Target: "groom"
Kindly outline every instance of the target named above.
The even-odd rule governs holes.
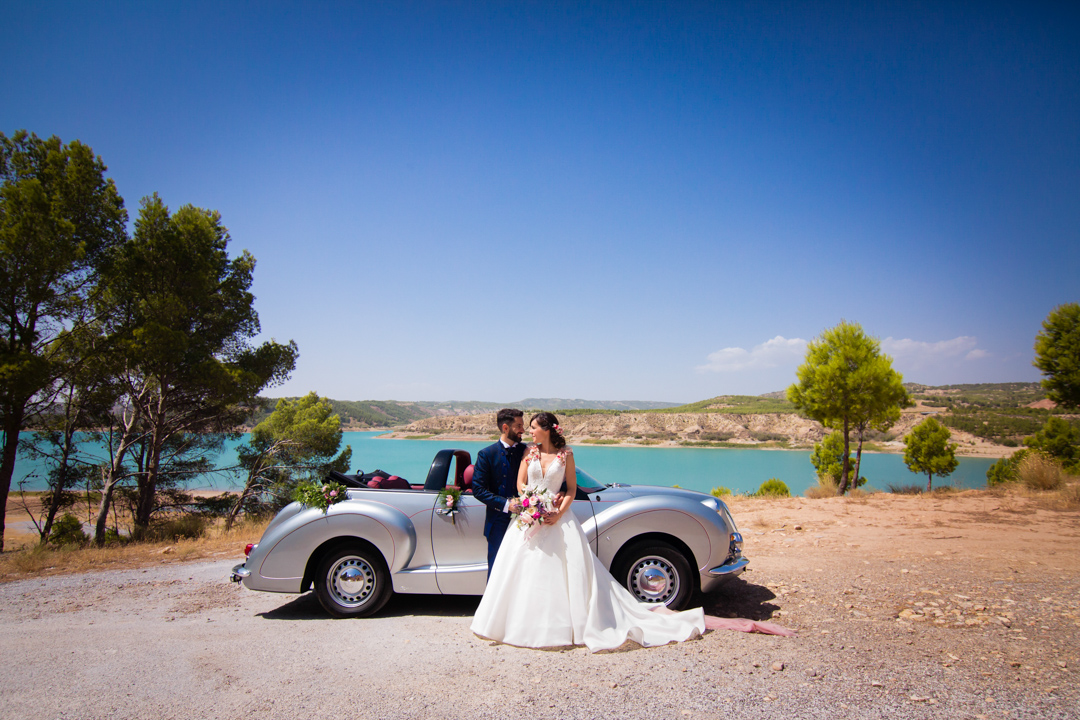
[[[474,466],[472,482],[474,497],[487,505],[484,534],[488,542],[488,577],[505,533],[512,518],[511,514],[520,510],[517,489],[518,470],[526,448],[520,439],[524,432],[523,411],[506,407],[497,413],[496,420],[500,433],[500,440],[478,452]]]

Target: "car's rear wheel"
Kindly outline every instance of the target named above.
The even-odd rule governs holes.
[[[666,542],[645,540],[632,545],[621,552],[613,567],[613,576],[628,589],[637,600],[648,603],[663,603],[673,610],[684,610],[694,593],[694,583],[690,564],[681,551]]]
[[[329,553],[320,561],[314,585],[317,598],[325,610],[334,617],[366,617],[378,611],[389,599],[392,593],[388,570],[381,555],[374,550],[357,545],[350,545]]]

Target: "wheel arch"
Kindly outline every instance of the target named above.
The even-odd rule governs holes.
[[[386,558],[376,545],[369,541],[355,536],[338,536],[327,540],[321,544],[312,552],[307,561],[301,583],[300,592],[306,592],[311,589],[315,574],[323,557],[344,547],[361,547],[374,553],[381,558],[389,573],[389,564]]]

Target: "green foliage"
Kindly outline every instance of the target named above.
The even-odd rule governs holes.
[[[927,492],[931,491],[933,475],[941,477],[948,476],[957,468],[958,462],[955,456],[956,444],[949,442],[951,435],[950,431],[931,416],[913,428],[911,432],[905,439],[904,461],[911,472],[928,474]]]
[[[1029,451],[1025,449],[1015,452],[1011,457],[998,459],[988,470],[986,474],[988,487],[992,487],[1020,481],[1017,472],[1019,463]]]
[[[898,485],[890,483],[887,485],[889,492],[894,494],[911,495],[922,494],[922,488],[918,485]]]
[[[785,497],[790,497],[790,492],[788,486],[782,481],[776,478],[770,478],[762,483],[756,494],[760,496]]]
[[[82,527],[81,521],[75,516],[69,513],[65,513],[54,523],[48,539],[49,543],[56,546],[73,545],[86,545],[89,539]]]
[[[617,439],[603,438],[585,438],[581,440],[581,444],[602,445],[615,445],[620,443],[621,441]]]
[[[321,509],[325,515],[331,505],[347,500],[346,488],[342,485],[332,481],[326,481],[321,483],[302,482],[297,485],[293,494],[293,499],[305,507]]]
[[[732,395],[730,396],[718,396],[713,398],[679,406],[646,410],[645,412],[658,413],[705,413],[756,414],[793,413],[797,410],[788,400],[777,398],[754,396]]]
[[[1025,439],[1025,445],[1061,462],[1065,469],[1070,472],[1080,470],[1080,430],[1061,418],[1051,416],[1041,430],[1034,435]]]
[[[48,389],[67,368],[73,356],[67,351],[71,338],[81,333],[87,322],[86,305],[96,292],[98,275],[114,247],[124,242],[127,213],[112,181],[105,178],[106,165],[88,147],[77,140],[65,145],[56,135],[45,140],[21,130],[9,138],[0,132],[0,339],[0,422],[3,434],[3,470],[0,476],[0,509],[6,505],[14,467],[12,463],[30,400]],[[3,525],[0,519],[0,552],[3,548]]]
[[[194,512],[211,517],[226,517],[237,500],[234,494],[225,492],[215,496],[209,497],[201,498],[194,503]]]
[[[230,238],[217,212],[186,205],[172,214],[156,194],[143,200],[133,237],[119,251],[104,278],[103,310],[107,310],[109,340],[122,356],[123,378],[127,400],[141,418],[146,434],[145,461],[136,477],[139,491],[134,525],[145,528],[149,522],[157,489],[163,478],[162,458],[171,456],[165,448],[180,437],[220,432],[237,426],[262,390],[285,380],[295,365],[297,350],[295,343],[281,344],[271,341],[253,347],[251,340],[261,331],[251,292],[255,259],[245,251],[231,259],[226,250]],[[194,462],[198,462],[201,449],[192,445]]]
[[[421,404],[415,403],[388,401],[347,401],[326,399],[335,414],[339,416],[344,424],[352,424],[370,427],[388,427],[406,424],[430,416],[430,412],[426,411]],[[257,424],[263,421],[272,411],[277,402],[268,400],[254,413],[251,422]],[[283,399],[294,401],[298,397],[287,397]]]
[[[1004,440],[1035,433],[1040,429],[1049,415],[1047,411],[1027,408],[1019,409],[992,409],[972,407],[953,407],[949,414],[941,416],[940,421],[949,427],[966,432],[989,441],[1002,443]]]
[[[730,489],[724,486],[719,486],[715,487],[711,490],[711,495],[719,498],[733,495]]]
[[[182,539],[197,539],[203,537],[209,524],[209,519],[205,516],[194,514],[187,514],[157,522],[152,523],[145,529],[136,528],[135,539],[143,541],[156,542],[177,542]]]
[[[840,430],[846,452],[849,441],[849,432],[854,429],[862,434],[868,428],[883,430],[890,426],[899,415],[899,408],[909,405],[911,401],[902,382],[902,376],[893,370],[891,359],[880,352],[880,342],[866,334],[858,324],[843,321],[835,327],[824,331],[821,336],[808,344],[805,363],[797,369],[798,382],[787,390],[788,399],[803,413],[829,427]],[[842,495],[847,490],[849,475],[846,464],[842,467],[839,490]]]
[[[825,436],[821,442],[815,444],[810,457],[811,462],[815,468],[819,483],[827,484],[837,486],[843,473],[844,457],[844,446],[842,433],[832,432]],[[847,461],[850,467],[851,459],[850,449],[847,456]]]
[[[340,419],[329,402],[313,392],[296,400],[281,399],[273,412],[253,429],[249,443],[238,448],[240,466],[247,476],[244,489],[229,514],[227,522],[228,527],[240,511],[260,513],[280,506],[295,496],[295,490],[300,482],[323,486],[322,478],[331,471],[347,472],[351,461],[352,447],[347,446],[339,452],[342,436]],[[264,509],[249,499],[251,495],[265,494]]]
[[[1019,408],[1045,398],[1046,394],[1039,383],[1000,383],[958,384],[938,386],[929,386],[913,383],[904,383],[914,398],[923,400],[924,404],[945,407]]]
[[[1080,407],[1080,303],[1068,303],[1056,307],[1043,322],[1043,330],[1036,336],[1035,348],[1036,358],[1033,363],[1046,377],[1041,381],[1049,399],[1069,409]]]

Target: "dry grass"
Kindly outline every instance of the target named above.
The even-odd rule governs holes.
[[[810,486],[804,493],[807,498],[818,499],[833,497],[837,496],[838,492],[838,486],[819,483],[819,484]]]
[[[35,545],[4,553],[0,557],[0,583],[30,577],[78,573],[106,569],[124,569],[142,567],[150,565],[227,557],[236,557],[238,562],[243,559],[243,549],[247,542],[257,542],[270,519],[264,518],[237,523],[230,532],[224,532],[222,520],[208,528],[205,536],[197,539],[182,539],[176,542],[132,542],[99,548],[95,546],[54,548]]]
[[[1054,490],[1061,487],[1065,476],[1060,464],[1052,459],[1038,452],[1030,452],[1021,460],[1017,469],[1017,475],[1020,481],[1027,487],[1034,490]]]
[[[1063,482],[1061,486],[1054,491],[1038,493],[1038,501],[1040,505],[1048,509],[1064,511],[1080,510],[1080,479],[1072,478],[1070,482]]]

